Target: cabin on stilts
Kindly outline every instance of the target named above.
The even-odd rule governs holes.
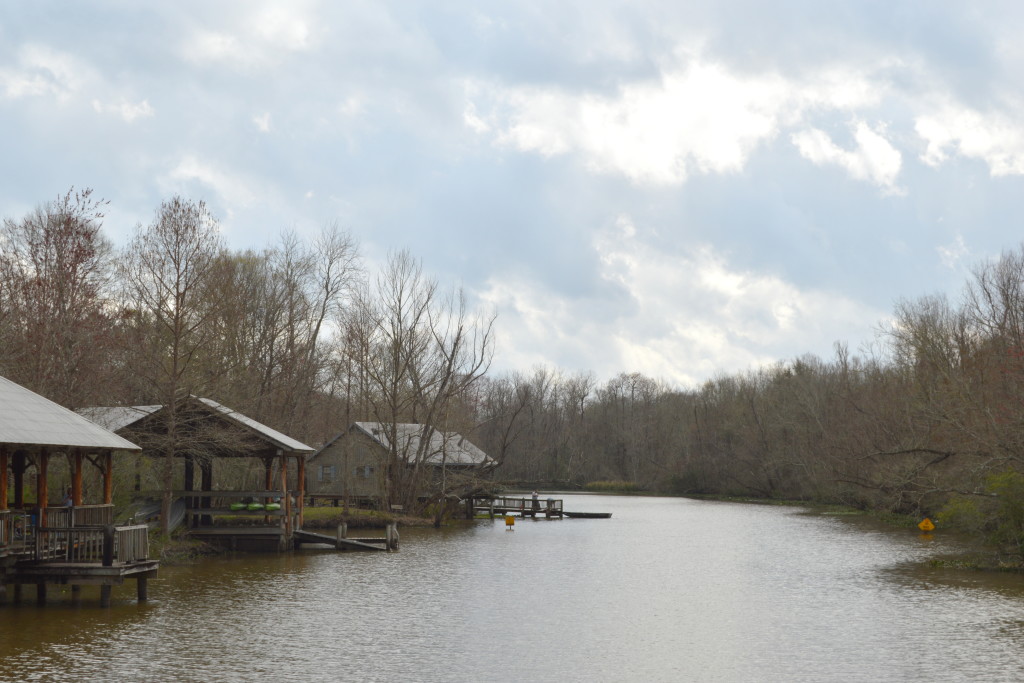
[[[37,601],[45,604],[48,584],[72,585],[72,593],[77,596],[82,585],[100,585],[100,604],[110,605],[111,587],[136,578],[138,599],[146,600],[146,580],[155,575],[159,562],[149,558],[147,528],[143,525],[114,526],[113,501],[113,468],[115,453],[137,452],[141,448],[63,407],[7,379],[0,377],[0,601],[21,601],[24,584],[35,585]],[[51,480],[59,477],[66,486],[51,487]]]
[[[136,472],[136,489],[140,496],[159,501],[170,494],[168,528],[184,523],[190,536],[233,551],[277,551],[290,549],[295,543],[295,532],[302,528],[306,457],[315,449],[209,398],[189,396],[177,401],[172,412],[162,405],[124,407],[86,408],[79,412],[116,433],[139,443],[145,452]]]

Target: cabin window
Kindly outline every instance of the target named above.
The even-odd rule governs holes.
[[[368,465],[364,465],[355,467],[353,473],[355,477],[366,479],[370,478],[375,471],[375,467]]]
[[[318,474],[318,481],[324,483],[332,483],[336,474],[336,465],[321,465]]]

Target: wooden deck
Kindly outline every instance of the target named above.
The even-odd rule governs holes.
[[[556,517],[561,519],[564,515],[563,508],[563,500],[550,498],[541,499],[508,497],[498,497],[494,498],[474,500],[474,510],[478,512],[486,512],[492,516],[497,515],[518,515],[522,517],[535,517],[542,515],[548,518]]]
[[[8,585],[13,587],[13,600],[20,603],[23,584],[35,585],[38,604],[45,604],[48,585],[71,585],[75,593],[81,585],[97,585],[101,587],[100,600],[102,606],[110,606],[111,586],[123,584],[127,578],[136,580],[138,600],[147,600],[147,580],[156,575],[159,565],[157,560],[149,558],[148,529],[146,525],[117,526],[111,525],[38,526],[26,512],[6,511],[6,515],[0,517],[0,527],[6,526],[0,564],[0,602],[8,599]],[[65,523],[75,520],[75,510],[66,507],[61,514],[46,514],[47,519]],[[105,518],[108,512],[92,510],[79,519]]]

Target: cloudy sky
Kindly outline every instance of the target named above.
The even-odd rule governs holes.
[[[111,200],[104,230],[119,246],[174,193],[207,201],[233,248],[270,246],[286,228],[311,236],[333,220],[355,236],[371,270],[392,250],[406,248],[445,286],[462,286],[475,304],[497,309],[499,339],[495,368],[528,370],[540,364],[570,372],[593,371],[599,380],[635,370],[681,387],[807,353],[830,357],[836,340],[855,350],[870,342],[896,300],[943,292],[957,296],[974,265],[1020,245],[1024,182],[1024,8],[1020,3],[665,0],[550,2],[257,2],[40,2],[0,5],[0,216],[17,217],[75,185]]]

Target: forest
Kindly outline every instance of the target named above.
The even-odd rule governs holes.
[[[941,522],[977,531],[1016,553],[1024,546],[1024,400],[1024,246],[977,265],[956,302],[940,295],[899,301],[873,341],[855,355],[841,342],[828,360],[808,355],[735,374],[722,374],[698,387],[678,387],[627,371],[605,382],[543,366],[496,376],[492,371],[495,312],[470,310],[462,291],[443,288],[408,251],[392,251],[378,273],[367,273],[353,236],[329,224],[308,244],[290,231],[262,251],[228,249],[206,204],[176,196],[164,202],[121,250],[114,248],[102,230],[107,203],[88,190],[71,190],[22,217],[5,217],[0,230],[0,374],[68,407],[165,404],[187,395],[207,396],[316,447],[356,420],[423,423],[462,433],[501,463],[495,477],[502,481],[601,486],[659,493],[721,495],[833,503],[910,515],[937,515]],[[392,493],[394,500],[409,500],[414,483],[398,481]],[[171,428],[166,449],[173,453],[176,438]]]

